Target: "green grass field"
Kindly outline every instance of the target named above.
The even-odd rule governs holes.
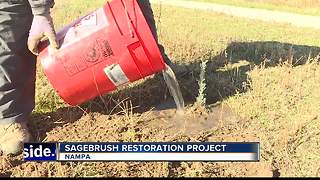
[[[316,16],[320,16],[320,1],[318,0],[197,0],[195,1],[209,2],[221,4],[238,6],[242,7],[257,8],[272,10],[282,11],[301,14]]]
[[[232,137],[241,141],[249,140],[241,137],[254,137],[261,141],[261,163],[269,164],[274,172],[278,172],[283,176],[319,176],[320,168],[319,150],[320,128],[319,118],[320,114],[320,67],[318,60],[320,51],[319,30],[303,28],[297,28],[287,24],[267,23],[196,10],[191,10],[155,5],[154,7],[160,42],[165,48],[172,60],[182,68],[186,68],[189,72],[187,76],[178,76],[184,97],[193,103],[198,95],[197,82],[201,70],[200,63],[208,60],[206,72],[206,88],[205,95],[208,105],[219,102],[230,107],[245,120],[234,124],[223,125],[220,129],[211,132],[216,137]],[[78,0],[71,0],[67,1],[57,0],[53,13],[55,24],[58,29],[75,19],[102,5],[104,1]],[[65,106],[55,94],[39,67],[37,86],[37,106],[34,114],[54,113],[58,109]],[[134,106],[143,106],[151,101],[158,101],[162,98],[156,90],[158,83],[149,80],[143,87],[144,99],[137,101],[133,101]],[[236,163],[229,163],[225,171],[232,171],[232,167],[240,165]],[[280,1],[284,3],[288,2],[288,6],[278,6],[288,10],[288,7],[292,7],[288,1]],[[134,86],[127,91],[121,92],[129,95]],[[133,100],[136,95],[132,93],[129,97]],[[300,10],[308,11],[308,7]],[[253,165],[259,167],[260,163]],[[92,168],[93,174],[96,168]],[[277,1],[266,1],[272,3]],[[243,0],[238,2],[248,2]]]
[[[219,54],[225,50],[231,42],[245,42],[260,41],[256,44],[262,47],[262,51],[266,48],[269,48],[268,53],[276,53],[272,50],[285,52],[290,46],[283,43],[288,43],[294,45],[299,45],[320,46],[318,39],[318,31],[310,29],[297,28],[284,24],[272,24],[237,18],[207,12],[203,12],[195,10],[187,10],[168,7],[162,7],[155,4],[154,9],[161,43],[166,47],[167,52],[173,59],[176,63],[187,64],[191,64],[204,54],[211,52],[213,56]],[[53,11],[55,25],[58,30],[64,25],[90,12],[103,4],[103,0],[92,1],[84,0],[79,3],[75,1],[70,1],[66,2],[58,0]],[[37,112],[46,112],[54,110],[58,107],[64,106],[60,99],[55,96],[50,86],[46,87],[46,80],[39,76],[38,87],[42,89],[37,97],[39,103],[43,105],[37,108]],[[277,41],[273,43],[277,46],[284,46],[281,48],[273,47],[272,43],[264,43],[264,41]],[[47,102],[47,96],[51,97],[51,101]],[[258,52],[259,54],[253,56],[261,56],[263,52]],[[194,16],[188,16],[191,12]],[[254,48],[254,44],[250,48]],[[301,51],[301,47],[297,50]],[[256,61],[259,57],[255,57]]]

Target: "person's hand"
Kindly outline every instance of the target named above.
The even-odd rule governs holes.
[[[33,54],[38,55],[39,55],[39,53],[38,46],[41,41],[46,39],[47,38],[49,40],[50,46],[53,50],[57,50],[59,47],[59,45],[56,38],[56,35],[53,23],[50,14],[46,14],[48,15],[35,15],[33,19],[32,25],[29,33],[28,42],[28,48]]]

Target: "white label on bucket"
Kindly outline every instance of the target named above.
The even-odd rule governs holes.
[[[82,18],[80,22],[76,24],[75,24],[74,28],[79,28],[87,26],[93,26],[97,25],[97,12],[94,12]]]
[[[105,13],[103,8],[99,8],[99,9],[80,19],[75,21],[69,25],[65,27],[60,31],[57,34],[57,40],[58,38],[60,42],[61,40],[61,45],[60,49],[61,49],[70,45],[77,42],[82,41],[82,39],[91,35],[101,30],[102,29],[107,29],[109,25],[110,25],[106,14]]]
[[[106,74],[111,81],[112,81],[115,86],[120,86],[125,84],[129,82],[129,80],[123,71],[120,65],[118,64],[112,64],[104,69],[105,74]]]
[[[60,34],[56,35],[58,36],[58,39],[63,39],[63,44],[60,46],[66,46],[66,44],[73,42],[77,40],[82,39],[80,38],[89,34],[94,30],[94,28],[90,28],[97,25],[97,13],[95,12],[92,13],[84,17],[78,22],[70,27],[66,29],[63,30],[66,31],[64,37],[60,37]],[[91,29],[88,29],[89,28]],[[62,34],[63,36],[63,33]]]

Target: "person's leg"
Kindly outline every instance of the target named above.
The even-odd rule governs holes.
[[[7,154],[13,154],[18,153],[21,149],[23,141],[29,141],[29,136],[25,124],[35,105],[35,79],[36,59],[27,48],[27,42],[28,34],[32,21],[33,17],[30,6],[27,0],[8,0],[6,1],[0,1],[0,152]]]
[[[157,42],[161,53],[166,64],[167,64],[172,67],[173,65],[172,61],[170,59],[165,52],[165,50],[163,46],[159,43],[158,38],[157,30],[155,21],[154,16],[154,14],[150,3],[149,0],[138,0],[139,5],[142,11],[149,26],[151,30],[153,35]]]

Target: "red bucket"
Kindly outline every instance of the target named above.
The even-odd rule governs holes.
[[[98,96],[103,95],[116,89],[120,86],[125,85],[161,71],[165,68],[165,65],[161,53],[141,10],[136,0],[114,0],[108,3],[103,7],[76,21],[67,26],[56,34],[61,46],[58,52],[52,53],[48,47],[44,48],[39,55],[45,73],[50,82],[61,98],[67,103],[71,105],[78,105],[94,98]]]

